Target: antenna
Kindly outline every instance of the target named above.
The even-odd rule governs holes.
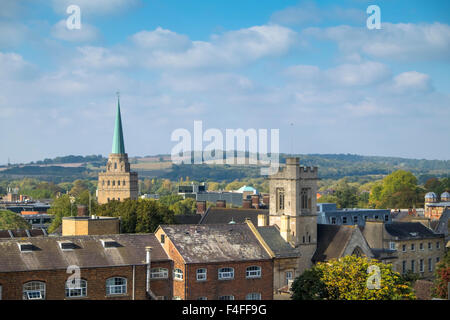
[[[293,155],[293,125],[295,124],[291,123],[290,124],[291,128],[290,132],[291,130],[290,135],[290,145],[291,143],[290,150],[291,148],[290,152],[292,157]]]

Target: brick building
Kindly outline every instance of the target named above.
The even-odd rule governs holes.
[[[159,244],[154,234],[121,234],[123,235],[52,237],[37,237],[22,239],[0,240],[0,299],[10,300],[31,299],[47,299],[51,300],[74,299],[106,300],[113,299],[125,300],[146,299],[150,296],[154,299],[172,297],[171,278],[172,262]],[[79,267],[80,282],[77,284],[70,281],[72,275],[73,265]],[[148,264],[146,247],[151,246],[150,264]],[[167,277],[158,277],[164,270]],[[147,291],[147,279],[149,279],[149,287]]]
[[[262,300],[273,299],[273,260],[256,236],[247,223],[238,224],[187,225],[162,225],[156,230],[155,234],[169,257],[173,260],[173,291],[174,299],[191,300],[243,300],[247,299]]]

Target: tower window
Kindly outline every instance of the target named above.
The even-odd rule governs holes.
[[[112,186],[115,186],[115,181],[113,180],[112,182]]]
[[[301,199],[301,209],[307,209],[309,208],[308,195],[308,189],[306,188],[302,188],[301,191],[301,195],[300,193]]]
[[[278,207],[277,205],[278,210],[284,210],[285,206],[285,198],[284,189],[280,188],[278,189],[277,190],[277,197]]]
[[[107,183],[108,186],[110,186],[110,180],[108,180]]]
[[[115,161],[114,165],[114,169],[117,169],[117,163]]]
[[[124,179],[123,181],[123,185],[124,187],[126,183]]]
[[[120,186],[120,180],[118,180],[118,186]]]

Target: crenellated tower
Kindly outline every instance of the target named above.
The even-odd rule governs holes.
[[[317,247],[317,210],[316,199],[318,175],[318,167],[301,167],[299,164],[299,158],[286,158],[286,165],[280,169],[278,173],[269,176],[270,197],[269,214],[269,225],[277,225],[280,229],[281,236],[295,247],[299,249],[301,255],[299,265],[299,272],[301,273],[312,266],[311,259],[315,252]]]

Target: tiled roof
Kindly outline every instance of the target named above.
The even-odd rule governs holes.
[[[391,235],[400,239],[406,239],[427,238],[438,238],[444,236],[441,234],[436,234],[430,229],[426,227],[420,222],[394,222],[390,224],[385,224],[385,228],[387,232]]]
[[[336,258],[339,258],[350,240],[353,232],[352,226],[340,225],[317,224],[317,242],[318,242],[316,251],[312,259],[314,261],[324,261]]]
[[[225,224],[231,221],[238,223],[243,223],[246,218],[250,219],[254,225],[258,224],[257,218],[258,214],[262,214],[269,215],[269,210],[265,209],[256,209],[234,208],[230,208],[210,207],[200,220],[199,224]]]
[[[219,224],[197,225],[162,225],[160,226],[177,249],[186,263],[224,262],[229,261],[237,261],[260,260],[270,259],[269,255],[262,246],[246,223],[240,224]]]
[[[76,265],[82,268],[113,266],[138,265],[145,263],[146,254],[145,247],[150,246],[153,248],[151,256],[152,261],[163,261],[169,259],[159,242],[153,234],[117,234],[113,235],[50,237],[35,237],[23,239],[0,239],[0,272],[43,270],[65,269],[70,265]],[[70,251],[63,251],[60,247],[58,241],[71,241],[77,248]],[[34,250],[30,252],[21,252],[18,244],[24,242],[33,244]],[[101,239],[111,239],[118,243],[118,247],[108,248],[104,248]]]
[[[270,248],[273,251],[277,258],[299,257],[300,255],[299,251],[296,250],[284,240],[281,236],[279,231],[277,227],[273,226],[265,226],[263,227],[257,227],[257,231],[259,232],[261,236]]]
[[[42,229],[31,229],[27,230],[21,229],[23,230],[0,230],[0,238],[19,238],[32,237],[45,236],[48,234]]]
[[[198,224],[203,215],[199,214],[187,214],[185,215],[175,215],[174,218],[176,224]]]

